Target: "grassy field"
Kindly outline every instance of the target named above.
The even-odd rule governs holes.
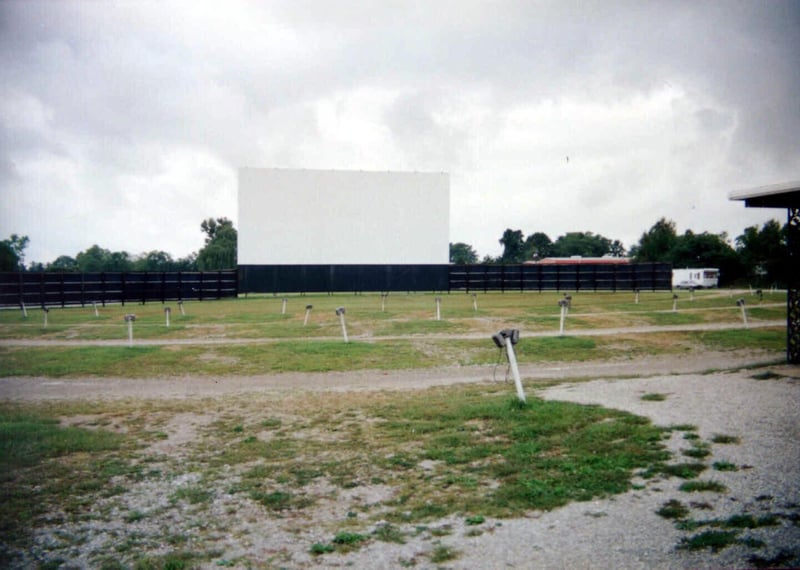
[[[507,384],[499,382],[395,392],[296,392],[201,399],[0,403],[0,566],[131,568],[190,568],[200,565],[277,568],[289,560],[281,550],[268,559],[246,555],[228,558],[219,536],[249,540],[246,526],[261,521],[296,541],[323,533],[327,540],[309,539],[304,549],[314,557],[356,549],[373,541],[403,542],[422,533],[435,546],[425,556],[435,565],[459,556],[438,540],[449,532],[443,517],[461,517],[480,535],[488,518],[506,518],[630,490],[637,476],[695,478],[707,468],[699,454],[672,465],[663,442],[681,430],[692,436],[694,427],[656,428],[647,419],[600,407],[542,401],[530,390],[527,404],[518,403]],[[166,328],[162,305],[105,307],[97,318],[91,308],[51,309],[47,329],[38,310],[0,312],[0,336],[5,339],[93,341],[119,340],[121,345],[0,346],[0,375],[67,377],[162,377],[417,368],[495,363],[499,353],[489,337],[500,328],[517,327],[523,332],[516,351],[521,362],[587,361],[656,354],[683,354],[695,350],[765,349],[778,355],[785,347],[784,327],[604,335],[535,336],[534,332],[558,330],[560,294],[496,294],[472,295],[442,295],[442,321],[435,320],[434,295],[390,295],[384,312],[378,295],[292,296],[283,315],[281,298],[265,297],[186,304],[186,317],[173,306],[172,326]],[[701,292],[691,301],[682,293],[677,313],[672,311],[672,293],[643,293],[637,305],[631,294],[574,293],[566,331],[657,325],[740,322],[740,310],[727,292]],[[750,309],[753,321],[785,318],[785,296],[773,294]],[[126,347],[127,331],[122,315],[136,312],[135,338],[168,342]],[[343,343],[334,309],[345,305],[351,343]],[[43,549],[33,536],[50,533],[50,546]],[[717,441],[699,442],[693,448],[705,452]],[[307,326],[303,324],[307,304],[314,305]],[[645,394],[651,401],[666,399],[663,394]]]
[[[0,339],[68,341],[116,341],[123,346],[69,346],[27,347],[0,346],[0,375],[141,376],[247,374],[365,369],[394,369],[491,363],[497,356],[489,337],[502,328],[520,328],[522,338],[517,352],[528,361],[587,360],[655,353],[678,353],[700,346],[722,349],[750,348],[782,350],[784,341],[782,328],[727,331],[605,335],[573,337],[570,332],[590,333],[599,329],[654,326],[741,323],[741,313],[732,294],[724,291],[696,292],[692,301],[687,293],[680,294],[678,311],[673,311],[672,293],[642,293],[638,305],[631,293],[573,293],[564,337],[530,336],[559,331],[561,293],[524,293],[456,294],[441,296],[441,320],[437,320],[434,294],[391,294],[382,311],[380,295],[288,296],[284,315],[282,297],[263,296],[244,299],[185,303],[185,317],[173,305],[170,327],[166,326],[163,305],[105,306],[96,317],[92,308],[51,309],[46,328],[41,310],[29,309],[27,319],[18,311],[0,311]],[[751,296],[750,322],[785,319],[785,294],[773,293],[760,301]],[[134,347],[125,346],[128,332],[122,315],[135,312]],[[346,307],[346,325],[351,342],[345,346],[335,308]],[[306,305],[314,306],[305,325]]]

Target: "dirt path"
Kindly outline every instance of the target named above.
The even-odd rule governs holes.
[[[12,377],[0,379],[0,399],[23,401],[50,400],[107,400],[132,398],[161,399],[199,398],[229,395],[311,390],[353,391],[418,389],[433,386],[504,380],[506,366],[469,366],[458,367],[387,371],[375,370],[322,373],[289,373],[254,376],[193,376],[142,378],[74,378]],[[543,381],[572,378],[601,378],[664,375],[694,373],[782,362],[774,353],[749,351],[744,353],[705,352],[677,357],[671,355],[608,361],[543,363],[520,365],[520,373],[525,381]]]

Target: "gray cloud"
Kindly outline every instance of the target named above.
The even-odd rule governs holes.
[[[440,170],[453,172],[452,240],[472,242],[481,253],[494,253],[505,226],[558,235],[567,231],[594,231],[631,243],[660,216],[674,217],[680,227],[733,233],[782,212],[749,212],[725,199],[730,189],[796,178],[800,169],[800,61],[800,5],[795,2],[454,2],[294,2],[170,3],[0,2],[0,232],[29,234],[32,239],[28,259],[44,261],[94,244],[133,251],[162,248],[181,256],[203,244],[197,225],[204,216],[235,216],[236,166]],[[554,198],[581,205],[567,214]],[[82,215],[94,220],[76,230]]]

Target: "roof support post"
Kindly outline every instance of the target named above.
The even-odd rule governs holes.
[[[788,211],[787,232],[787,245],[789,253],[789,267],[787,289],[787,358],[790,363],[800,364],[800,293],[798,289],[800,285],[800,207],[790,207]]]

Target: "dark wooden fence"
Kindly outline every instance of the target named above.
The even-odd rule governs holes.
[[[672,265],[668,263],[639,263],[637,264],[574,264],[552,265],[539,264],[521,265],[467,265],[451,266],[449,274],[449,290],[478,291],[589,291],[648,290],[670,290]]]
[[[624,265],[592,264],[547,265],[281,265],[239,266],[240,293],[256,292],[265,293],[289,293],[387,291],[541,291],[549,290],[566,291],[671,290],[671,263],[643,263]]]
[[[94,303],[143,303],[156,301],[217,299],[236,296],[238,292],[238,273],[234,270],[206,272],[57,273],[45,272],[26,272],[0,273],[0,306],[19,306],[24,302],[26,306],[55,306],[84,305]]]
[[[114,303],[140,303],[176,300],[202,300],[235,297],[240,293],[297,293],[385,291],[580,291],[671,290],[671,265],[662,262],[624,265],[586,264],[554,265],[304,265],[240,266],[238,270],[202,272],[72,273],[26,272],[0,273],[0,306],[59,306]]]

